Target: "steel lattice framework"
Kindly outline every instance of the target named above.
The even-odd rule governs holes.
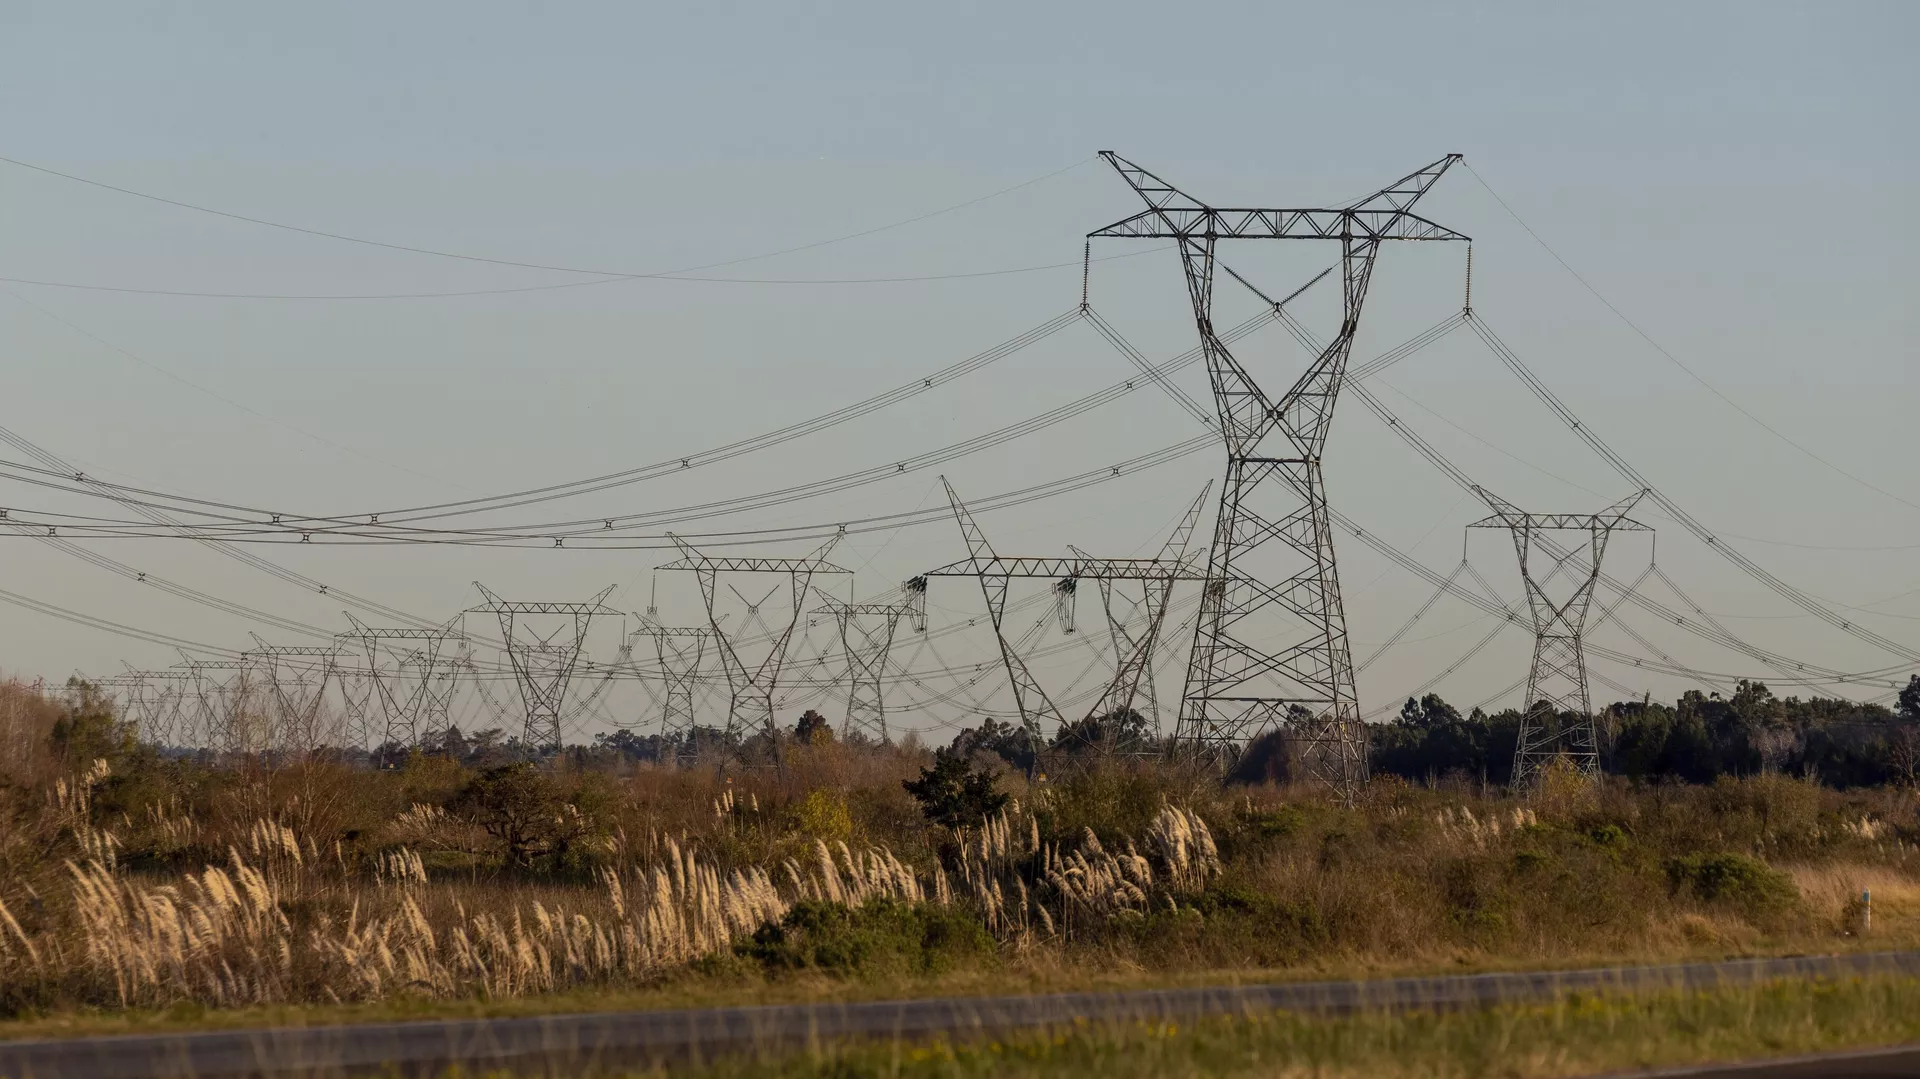
[[[392,747],[415,747],[423,737],[443,734],[446,727],[446,703],[451,699],[451,687],[436,695],[430,682],[442,670],[449,681],[459,662],[441,659],[442,648],[450,641],[465,641],[465,635],[453,627],[457,617],[439,628],[396,627],[370,628],[349,613],[345,614],[353,630],[336,636],[336,642],[359,641],[368,661],[364,672],[372,693],[358,693],[343,680],[342,687],[350,727],[357,724],[365,733],[372,696],[379,699],[384,719],[384,733],[376,749],[384,754]],[[389,670],[383,669],[380,643],[384,641],[409,641],[420,642]],[[409,685],[409,667],[419,675]]]
[[[246,660],[195,660],[183,654],[183,662],[176,666],[186,673],[194,691],[194,704],[189,725],[202,744],[218,751],[245,749],[249,738],[240,720],[248,690],[247,674],[255,664]],[[209,678],[208,671],[230,672]]]
[[[1322,474],[1322,454],[1379,247],[1387,240],[1467,240],[1466,236],[1412,213],[1411,208],[1460,155],[1446,156],[1348,207],[1328,209],[1212,208],[1109,150],[1101,154],[1147,204],[1147,210],[1090,233],[1089,237],[1176,240],[1229,459],[1175,741],[1209,755],[1235,756],[1247,741],[1285,722],[1292,729],[1304,769],[1348,800],[1366,781],[1366,755]],[[1220,240],[1336,240],[1342,248],[1343,314],[1339,331],[1279,400],[1271,399],[1215,332],[1213,319],[1215,267],[1240,277],[1215,259]]]
[[[326,743],[321,727],[321,713],[328,683],[334,676],[339,646],[303,646],[273,645],[251,633],[257,647],[242,654],[242,659],[253,660],[264,668],[270,693],[279,721],[273,727],[271,740],[282,747],[310,752]],[[297,662],[303,660],[319,660],[317,673],[313,664]]]
[[[917,577],[903,584],[904,603],[842,603],[829,598],[818,610],[834,617],[847,665],[848,704],[844,730],[859,733],[884,745],[891,742],[885,718],[884,683],[887,661],[901,621],[910,618],[917,631],[924,632],[926,579]]]
[[[1129,612],[1116,609],[1115,582],[1128,579],[1102,575],[1095,578],[1117,661],[1116,674],[1092,709],[1091,715],[1112,715],[1132,709],[1144,691],[1148,703],[1147,712],[1157,740],[1161,733],[1157,693],[1153,685],[1153,652],[1158,643],[1176,578],[1172,576],[1140,578],[1142,598],[1132,609],[1144,614],[1143,623],[1136,633]],[[1161,550],[1157,560],[1189,564],[1187,550],[1211,488],[1208,483],[1183,516]]]
[[[135,670],[129,666],[125,677],[138,680],[140,686],[130,704],[137,708],[139,728],[144,739],[157,745],[190,744],[190,731],[183,730],[188,724],[184,683],[192,681],[193,676],[189,672],[180,670]],[[160,684],[158,693],[153,692],[155,683]]]
[[[1176,581],[1203,581],[1207,578],[1184,557],[1184,549],[1198,518],[1205,495],[1195,501],[1157,558],[1097,558],[1076,550],[1067,557],[1004,557],[997,554],[951,484],[941,478],[969,552],[968,559],[931,570],[915,579],[970,576],[979,580],[1022,724],[1033,747],[1047,744],[1040,721],[1050,718],[1057,727],[1065,724],[1064,717],[1008,639],[1004,629],[1009,585],[1014,578],[1051,579],[1063,630],[1072,632],[1072,606],[1081,580],[1095,580],[1108,589],[1116,581],[1140,581],[1153,608],[1149,630],[1134,641],[1133,651],[1116,656],[1116,674],[1088,715],[1099,715],[1101,707],[1124,696],[1123,706],[1130,706],[1139,684],[1141,669],[1149,663],[1165,608],[1165,599]]]
[[[156,694],[148,673],[129,669],[128,673],[94,679],[82,678],[95,688],[103,690],[122,690],[126,692],[113,694],[116,713],[121,722],[133,725],[138,740],[155,744],[166,744],[160,733],[163,721],[166,689]],[[167,737],[171,734],[169,725]]]
[[[615,588],[611,585],[585,602],[506,601],[478,583],[473,582],[487,602],[469,610],[494,614],[498,618],[506,651],[524,702],[525,714],[523,742],[536,752],[557,752],[562,746],[561,713],[569,683],[577,668],[591,621],[597,615],[616,615],[621,613],[602,604]],[[530,617],[545,618],[553,628],[544,635],[526,621]]]
[[[716,636],[712,627],[669,627],[649,622],[636,632],[652,636],[665,690],[661,716],[661,733],[664,738],[675,741],[681,746],[683,756],[691,756],[696,730],[694,703],[696,689],[708,645]]]
[[[695,572],[731,693],[725,735],[729,744],[749,730],[763,731],[771,737],[777,736],[774,696],[795,630],[803,616],[805,600],[815,575],[851,573],[824,560],[841,539],[838,533],[805,558],[714,557],[704,554],[677,536],[672,538],[684,557],[657,569]],[[791,598],[790,616],[783,627],[767,627],[765,653],[756,664],[742,657],[739,640],[722,630],[717,591],[721,573],[780,574],[788,577]],[[749,616],[758,619],[765,599],[755,604],[740,597],[748,606]]]
[[[1638,492],[1595,514],[1532,514],[1521,511],[1477,484],[1472,490],[1495,512],[1467,527],[1508,529],[1512,536],[1535,636],[1521,727],[1514,760],[1512,786],[1521,790],[1535,783],[1543,769],[1562,758],[1588,777],[1598,773],[1598,745],[1589,691],[1582,635],[1610,535],[1617,531],[1651,531],[1650,527],[1625,516],[1647,492]],[[1589,567],[1562,599],[1550,597],[1546,585],[1583,552]],[[1539,536],[1547,531],[1585,531],[1589,543],[1562,549]],[[1551,564],[1547,573],[1537,574],[1531,558],[1537,548]]]

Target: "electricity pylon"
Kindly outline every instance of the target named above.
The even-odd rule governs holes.
[[[1501,528],[1511,531],[1535,636],[1535,640],[1511,782],[1515,790],[1532,786],[1545,766],[1563,758],[1583,775],[1598,774],[1598,744],[1587,679],[1582,635],[1608,541],[1615,531],[1652,531],[1649,527],[1625,516],[1647,492],[1642,490],[1593,515],[1524,513],[1479,485],[1472,489],[1495,512],[1468,527]],[[1589,567],[1563,599],[1549,597],[1546,587],[1562,568],[1584,552]],[[1589,536],[1584,550],[1577,544],[1562,550],[1537,535],[1542,531],[1584,530]],[[1536,546],[1551,564],[1546,574],[1536,574],[1531,558]]]
[[[815,574],[851,572],[824,560],[841,538],[837,534],[805,558],[712,557],[700,551],[678,537],[672,538],[684,557],[658,569],[695,572],[730,689],[730,703],[725,736],[729,744],[750,730],[759,730],[776,737],[778,725],[774,713],[774,696],[794,632],[803,615],[805,600]],[[741,655],[746,634],[729,635],[722,629],[718,603],[719,576],[723,573],[781,574],[788,577],[792,611],[784,626],[765,626],[766,650],[758,662],[750,662]],[[750,618],[758,622],[765,598],[756,604],[740,597],[747,605]]]
[[[523,741],[534,752],[556,752],[562,748],[561,710],[593,617],[621,613],[602,605],[615,586],[609,586],[587,602],[506,601],[474,581],[486,602],[470,610],[495,614],[499,620],[503,642],[526,708]],[[529,623],[530,618],[544,618],[551,629],[544,634],[538,632],[542,623]]]
[[[127,668],[126,677],[138,680],[144,687],[132,703],[138,706],[141,737],[151,745],[191,745],[191,732],[182,729],[190,725],[183,683],[193,681],[193,675],[184,670],[137,670],[123,663]],[[158,693],[153,692],[157,683]]]
[[[1161,734],[1158,701],[1153,682],[1152,657],[1162,630],[1175,579],[1170,576],[1142,580],[1142,599],[1128,611],[1116,609],[1115,578],[1100,576],[1096,581],[1117,660],[1115,674],[1090,715],[1115,715],[1132,709],[1143,691],[1156,742]],[[1180,520],[1159,553],[1157,560],[1184,565],[1188,563],[1187,547],[1198,524],[1211,485],[1210,481]],[[1132,625],[1131,611],[1143,613],[1144,623],[1136,633]],[[1076,554],[1091,561],[1093,557],[1073,547]]]
[[[1409,211],[1459,155],[1448,155],[1348,207],[1324,209],[1214,208],[1110,151],[1101,153],[1147,204],[1147,210],[1090,233],[1089,237],[1176,240],[1229,459],[1175,739],[1206,754],[1232,757],[1251,739],[1287,720],[1306,771],[1346,801],[1365,783],[1367,760],[1322,474],[1322,455],[1379,247],[1387,240],[1467,240],[1465,236]],[[1339,331],[1279,400],[1272,400],[1217,336],[1212,319],[1216,265],[1246,285],[1245,279],[1215,259],[1220,240],[1338,240],[1342,252],[1343,314]]]
[[[681,756],[691,756],[696,726],[694,699],[696,686],[709,642],[714,639],[715,631],[710,627],[668,627],[649,622],[638,631],[652,636],[665,691],[660,726],[662,738],[681,746]]]
[[[432,698],[429,677],[439,665],[441,651],[446,642],[465,640],[465,635],[453,628],[458,616],[441,627],[430,629],[412,627],[370,628],[349,613],[345,614],[353,630],[336,635],[336,641],[359,641],[367,658],[366,676],[372,687],[372,695],[380,700],[384,721],[384,733],[375,751],[384,754],[389,746],[412,747],[420,744],[422,722]],[[381,641],[400,640],[420,642],[415,653],[403,656],[390,672],[382,669]],[[421,677],[408,687],[406,677],[409,667],[418,667]],[[349,724],[356,706],[350,690],[343,681],[343,693],[348,693]],[[364,728],[365,704],[359,706]],[[424,658],[424,664],[415,659],[415,654]]]
[[[848,704],[844,731],[857,732],[884,745],[891,742],[885,719],[884,682],[887,661],[901,620],[912,619],[924,631],[925,581],[920,578],[917,593],[912,580],[902,588],[907,601],[899,603],[842,603],[829,597],[819,610],[834,617],[847,665]]]
[[[1057,727],[1065,723],[1061,712],[1035,678],[1003,629],[1009,584],[1013,578],[1051,579],[1063,631],[1072,632],[1071,602],[1080,580],[1095,580],[1109,587],[1115,581],[1142,581],[1148,595],[1169,593],[1175,581],[1206,579],[1183,556],[1170,553],[1184,548],[1203,504],[1197,499],[1158,558],[1095,558],[1075,549],[1070,557],[1002,557],[995,552],[963,502],[943,476],[942,481],[969,551],[968,559],[929,571],[919,578],[971,576],[979,580],[1022,725],[1036,752],[1047,743],[1040,721],[1050,718]],[[1132,690],[1122,691],[1123,684],[1137,688],[1139,669],[1148,662],[1158,634],[1149,632],[1137,640],[1131,653],[1116,656],[1116,675],[1096,701],[1095,709],[1123,694],[1130,706]]]
[[[194,698],[189,724],[192,731],[205,746],[218,752],[245,748],[248,739],[241,719],[249,689],[246,674],[253,664],[244,660],[196,660],[181,652],[183,662],[175,666],[187,674],[193,690]],[[225,671],[230,673],[209,678],[207,671]]]
[[[252,659],[264,666],[270,693],[280,721],[274,725],[271,741],[281,747],[302,752],[312,752],[325,744],[320,715],[328,683],[332,678],[338,650],[337,645],[323,646],[271,645],[256,634],[251,634],[257,647],[242,654],[242,659]],[[317,682],[313,662],[301,662],[319,660]]]

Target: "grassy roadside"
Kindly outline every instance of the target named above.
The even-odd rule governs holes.
[[[1385,963],[1370,957],[1329,957],[1293,968],[1162,971],[1066,964],[1044,955],[996,969],[954,971],[938,976],[847,979],[816,974],[771,978],[737,972],[730,977],[689,970],[650,987],[626,989],[599,988],[508,999],[399,997],[370,1002],[311,1005],[260,1005],[214,1009],[190,1002],[159,1009],[77,1009],[0,1021],[0,1041],[243,1029],[769,1005],[824,1002],[1113,991],[1200,986],[1226,986],[1672,964],[1688,962],[1810,954],[1802,941],[1782,940],[1736,951],[1706,947],[1632,955],[1596,954],[1545,962],[1510,956],[1469,955]],[[1876,936],[1868,939],[1841,938],[1817,954],[1846,954],[1920,947],[1920,938]]]
[[[1282,1013],[1180,1024],[1086,1025],[978,1042],[884,1043],[826,1047],[795,1055],[731,1060],[676,1074],[708,1079],[899,1079],[1007,1076],[1035,1079],[1088,1075],[1117,1079],[1226,1077],[1371,1079],[1496,1077],[1534,1079],[1920,1043],[1920,979],[1868,978],[1837,981],[1786,981],[1719,991],[1613,996],[1574,994],[1556,1003],[1448,1013],[1313,1019]]]

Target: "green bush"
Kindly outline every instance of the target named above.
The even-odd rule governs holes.
[[[797,904],[777,923],[765,923],[750,940],[736,945],[735,952],[770,972],[813,970],[839,975],[938,973],[994,956],[995,944],[980,921],[958,910],[886,900],[874,900],[856,908],[833,902],[805,901]]]
[[[1791,907],[1798,900],[1798,893],[1789,877],[1757,859],[1737,853],[1725,852],[1693,855],[1669,859],[1665,865],[1669,880],[1676,893],[1690,894],[1703,902],[1735,905],[1755,914],[1776,913]]]

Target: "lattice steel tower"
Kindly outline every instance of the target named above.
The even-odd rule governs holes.
[[[846,574],[851,572],[824,560],[841,537],[837,534],[805,558],[772,558],[708,556],[678,537],[672,538],[684,557],[657,569],[695,572],[731,692],[726,732],[727,740],[763,732],[772,737],[778,733],[774,699],[792,638],[804,612],[804,603],[816,574]],[[785,624],[767,625],[760,617],[761,606],[774,595],[772,590],[756,603],[735,592],[746,607],[750,619],[759,625],[765,649],[757,663],[746,657],[743,646],[751,643],[745,624],[734,635],[723,631],[717,605],[720,574],[751,573],[787,576],[791,602]]]
[[[1535,641],[1511,783],[1517,790],[1534,784],[1541,770],[1562,757],[1587,776],[1598,774],[1598,745],[1588,686],[1582,635],[1608,541],[1614,531],[1652,531],[1649,527],[1625,516],[1645,494],[1643,490],[1593,515],[1524,513],[1480,486],[1472,488],[1495,513],[1468,526],[1511,530],[1535,635]],[[1553,599],[1545,587],[1582,552],[1587,556],[1587,570],[1563,599]],[[1541,531],[1584,530],[1589,542],[1562,550],[1538,536]],[[1537,574],[1530,557],[1537,547],[1552,564],[1545,574]]]
[[[562,712],[570,682],[578,667],[590,625],[595,615],[619,615],[618,611],[605,607],[602,602],[615,590],[611,585],[585,602],[507,601],[474,581],[486,602],[469,610],[497,615],[505,650],[525,707],[524,743],[537,752],[557,752],[563,748]]]
[[[902,586],[903,603],[843,603],[829,597],[819,610],[834,617],[846,664],[847,706],[844,731],[861,735],[880,744],[890,744],[885,711],[885,683],[888,660],[901,620],[907,619],[924,630],[926,581],[917,577]]]
[[[1226,476],[1175,741],[1204,752],[1232,756],[1249,740],[1286,720],[1293,729],[1305,771],[1349,799],[1366,780],[1366,756],[1320,462],[1379,245],[1386,240],[1464,240],[1468,237],[1411,213],[1412,206],[1460,156],[1450,155],[1343,209],[1214,208],[1193,198],[1148,171],[1106,150],[1101,153],[1149,207],[1088,236],[1172,240],[1178,245],[1228,456]],[[1215,259],[1220,240],[1338,240],[1342,250],[1343,314],[1338,333],[1278,401],[1269,398],[1216,334],[1212,317],[1215,266],[1241,278]]]

